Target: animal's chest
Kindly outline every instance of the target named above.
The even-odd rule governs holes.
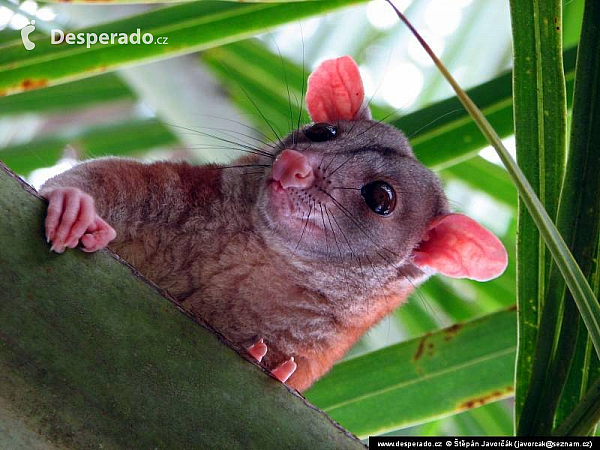
[[[310,288],[304,274],[288,266],[286,262],[277,255],[262,248],[242,234],[231,238],[230,243],[217,252],[207,256],[199,271],[197,292],[185,299],[183,304],[203,316],[206,320],[233,340],[248,344],[262,337],[272,342],[277,341],[282,350],[295,348],[302,343],[328,341],[336,332],[336,319],[333,306],[325,296]]]
[[[336,331],[336,320],[334,307],[325,296],[308,287],[309,283],[304,274],[290,266],[282,256],[266,249],[263,243],[251,231],[217,232],[204,238],[197,233],[147,232],[115,245],[114,249],[150,279],[167,291],[186,308],[217,328],[236,342],[241,336],[278,337],[290,342],[328,340]]]

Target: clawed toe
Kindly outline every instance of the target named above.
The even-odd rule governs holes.
[[[266,344],[265,344],[263,339],[260,339],[259,341],[247,349],[250,355],[254,357],[260,363],[262,359],[266,354],[268,350]]]
[[[293,356],[291,358],[270,372],[272,375],[280,381],[284,383],[288,380],[291,375],[296,371],[297,365],[295,361]]]
[[[280,365],[276,368],[271,371],[271,374],[280,381],[284,383],[288,380],[291,375],[295,372],[297,365],[292,356],[291,358]],[[268,350],[267,345],[265,344],[263,339],[261,339],[247,349],[248,353],[253,357],[260,363],[262,359],[266,354]]]

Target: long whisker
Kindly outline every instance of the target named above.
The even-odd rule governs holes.
[[[173,125],[173,126],[189,131],[223,142],[240,147],[240,149],[244,149],[248,150],[248,152],[273,159],[275,158],[272,154],[251,145],[247,145],[217,136],[211,134],[196,130],[192,128]]]
[[[362,188],[360,187],[337,186],[334,186],[329,188],[331,190],[341,190],[362,191]],[[400,189],[397,187],[395,187],[395,191],[398,193],[403,194],[410,195],[410,191],[406,190]],[[459,206],[461,204],[457,202],[453,202]]]
[[[323,152],[323,155],[319,164],[318,167],[319,171],[323,166],[323,163],[327,154],[328,153]]]
[[[330,161],[324,169],[323,172],[327,172],[328,168],[329,168],[335,159],[340,153],[341,152],[336,152],[332,157]]]
[[[212,167],[211,169],[215,170],[230,169],[253,167],[252,168],[262,167],[264,168],[271,167],[270,165],[250,164],[248,165],[240,165],[222,166]],[[262,173],[264,172],[259,172]]]
[[[362,135],[366,133],[376,126],[387,121],[389,118],[393,116],[401,110],[405,108],[403,107],[399,107],[389,113],[379,120],[373,121],[373,123],[366,129],[358,133],[356,137],[360,137]]]
[[[331,215],[339,230],[342,234],[350,251],[350,254],[356,258],[359,265],[360,274],[362,279],[366,281],[366,276],[364,272],[363,264],[359,254],[354,250],[352,246],[343,229],[338,222],[333,213]],[[366,293],[367,285],[366,283],[359,285],[363,293]],[[369,306],[367,303],[367,308]]]
[[[383,255],[379,251],[375,251],[376,255],[380,257],[385,263],[390,265],[413,286],[414,292],[418,295],[425,301],[423,296],[411,276],[406,273],[403,268],[389,258]],[[378,248],[386,251],[394,255],[396,255],[392,251],[386,248],[381,246],[375,242],[365,230],[360,226],[340,203],[334,198],[330,196],[335,205],[345,214],[347,218],[351,220],[354,225]]]
[[[200,128],[208,130],[219,131],[225,134],[225,136],[237,138],[238,136],[242,136],[252,140],[256,141],[264,146],[272,148],[273,150],[277,150],[279,148],[271,142],[265,141],[257,137],[252,135],[231,130],[223,128],[202,126],[198,128]],[[192,134],[199,134],[198,130],[192,129]],[[246,141],[239,141],[248,145],[253,145]],[[181,126],[177,128],[182,128]]]
[[[341,163],[338,167],[328,174],[328,176],[330,176],[334,174],[336,172],[342,167],[346,164],[352,159],[354,158],[354,155],[350,155],[342,164]]]
[[[352,190],[361,191],[361,188],[347,187],[335,186],[329,189],[334,190]]]
[[[291,101],[290,89],[284,62],[279,46],[276,40],[275,40],[271,34],[270,36],[274,43],[278,52],[280,61],[284,76],[287,92],[288,102],[290,117],[290,128],[293,128],[293,113]],[[294,146],[296,143],[295,134],[292,130],[292,142]]]
[[[224,137],[197,130],[193,128],[187,127],[178,126],[179,128],[184,129],[196,134],[234,145],[254,151],[256,153],[263,154],[264,156],[268,156],[273,157],[272,153],[266,151],[256,146],[244,141],[236,141],[225,138],[229,135],[233,138],[237,138],[237,135],[232,135],[228,134]],[[277,145],[270,143],[265,143],[261,140],[259,140],[260,143],[273,149],[274,150],[278,149]]]
[[[409,136],[406,137],[409,139],[411,139],[425,129],[442,119],[448,116],[457,112],[461,112],[464,110],[460,109],[457,109],[447,112],[426,124],[424,125],[414,132]]]
[[[310,219],[310,215],[312,210],[312,204],[309,209],[309,211],[301,233],[300,239],[298,241],[295,247],[293,254],[296,252],[301,242],[305,232],[307,226]]]
[[[271,159],[275,159],[256,151],[222,145],[216,145],[204,144],[206,145],[201,145],[182,147],[177,147],[172,149],[187,150],[223,150],[246,153],[259,156],[260,157],[266,157]]]
[[[327,208],[327,206],[323,206],[328,219],[334,239],[335,244],[338,250],[339,258],[340,256],[340,261],[343,261],[343,257],[342,254],[341,249],[337,240],[331,219],[330,214]],[[349,278],[348,277],[345,266],[343,265],[342,264],[342,269],[345,278]]]
[[[264,172],[257,171],[255,172],[246,172],[239,174],[240,176],[253,175],[264,175]]]
[[[298,106],[299,110],[297,121],[297,129],[300,130],[300,125],[302,113],[302,106],[304,102],[305,90],[305,83],[306,85],[305,76],[305,46],[302,26],[300,22],[299,25],[301,33],[302,45],[302,79],[301,100]]]
[[[385,292],[384,285],[383,281],[382,281],[380,276],[377,272],[371,259],[366,253],[365,255],[364,255],[369,263],[370,266],[374,276],[379,284],[380,286],[381,292]],[[384,294],[384,298],[387,298],[387,294]]]
[[[214,145],[206,144],[204,145],[200,145],[184,147],[178,147],[173,149],[186,150],[224,150],[236,152],[240,152],[259,156],[260,157],[265,157],[270,158],[265,155],[261,153],[254,151],[245,149],[222,145]],[[274,159],[273,157],[269,159]]]
[[[359,223],[345,207],[336,199],[329,193],[322,189],[318,188],[319,190],[332,199],[332,201],[337,208],[340,209],[353,224],[369,239],[369,241],[379,248],[388,252],[395,256],[394,252],[384,247],[378,243],[373,240],[368,232],[363,228],[363,224]]]
[[[398,108],[381,119],[373,122],[370,126],[356,135],[357,138],[361,136],[369,131],[376,126],[382,123],[386,120],[391,116],[395,114],[398,110],[403,108]]]
[[[224,117],[207,114],[194,114],[198,116],[208,117],[221,120],[222,121],[226,121],[237,124],[250,130],[262,136],[268,141],[265,142],[271,142],[272,138],[260,129],[239,121],[232,119]],[[261,141],[264,142],[266,141]]]
[[[271,123],[257,105],[255,101],[251,97],[243,86],[237,79],[236,77],[233,77],[231,73],[227,67],[222,64],[221,63],[221,67],[226,71],[227,71],[230,76],[230,78],[234,79],[238,86],[262,118],[268,127],[270,128],[279,144],[278,147],[282,150],[281,143],[282,139],[281,138]]]
[[[380,245],[373,240],[370,236],[368,232],[363,229],[359,223],[358,224],[344,206],[332,196],[327,194],[331,198],[335,205],[345,214],[347,218],[351,220],[354,225],[378,248],[390,253],[395,256],[394,252]],[[398,270],[401,275],[405,277],[410,284],[412,284],[413,288],[418,292],[417,285],[413,281],[410,276],[405,273],[402,267],[390,259],[390,258],[383,255],[378,251],[375,253],[385,262],[393,267]]]
[[[362,264],[360,258],[357,254],[355,254],[354,250],[351,245],[350,242],[345,233],[335,217],[332,213],[332,217],[334,221],[341,233],[345,240],[348,247],[349,248],[351,257],[354,256],[357,260],[359,264],[359,266],[361,270],[361,275],[362,273]]]
[[[383,77],[380,82],[372,94],[368,101],[361,106],[358,112],[360,117],[367,109],[369,109],[378,91],[383,84]],[[389,52],[387,62],[385,66],[389,68],[391,56],[392,56],[392,51]],[[350,134],[358,122],[357,120],[352,126],[349,131]],[[391,114],[395,114],[396,110]],[[386,118],[390,116],[388,115]],[[381,119],[384,120],[386,119]]]
[[[325,241],[327,251],[329,254],[329,246],[327,234],[327,228],[325,223],[323,210],[323,206],[320,201],[319,204],[321,215],[323,226]]]

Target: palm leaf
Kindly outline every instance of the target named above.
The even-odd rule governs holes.
[[[362,356],[345,361],[335,366],[328,375],[306,393],[307,398],[319,406],[335,420],[361,437],[409,426],[453,414],[513,395],[513,366],[515,355],[515,337],[516,318],[514,308],[470,322],[460,324]]]
[[[167,45],[119,45],[116,40],[113,44],[96,44],[87,49],[85,44],[64,45],[52,45],[47,36],[32,34],[31,39],[36,45],[35,51],[24,53],[21,40],[6,43],[0,47],[0,96],[88,77],[130,64],[194,52],[248,37],[254,34],[267,31],[271,27],[364,1],[360,0],[333,0],[326,2],[308,2],[276,4],[242,4],[230,2],[194,2],[161,8],[129,18],[98,26],[71,31],[76,34],[96,33],[99,37],[101,33],[135,33],[143,26],[142,35],[150,32],[155,38],[168,37]]]
[[[47,446],[49,442],[58,447],[83,448],[185,448],[196,447],[249,448],[299,447],[312,448],[364,448],[362,444],[313,407],[254,365],[245,361],[215,333],[197,323],[129,266],[107,251],[94,254],[73,251],[61,256],[49,252],[41,232],[46,204],[32,194],[32,189],[13,177],[3,165],[0,171],[0,244],[4,248],[0,258],[0,283],[3,287],[0,304],[0,372],[4,386],[0,394],[0,415],[11,420],[11,427],[0,435],[0,447],[6,448]]]

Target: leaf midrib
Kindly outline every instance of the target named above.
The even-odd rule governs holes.
[[[348,405],[354,403],[373,397],[404,388],[411,385],[442,376],[446,374],[476,365],[486,361],[504,356],[515,351],[515,346],[511,346],[506,348],[468,361],[461,364],[454,365],[448,368],[438,370],[411,380],[408,380],[380,389],[334,404],[330,406],[321,406],[322,409],[328,413],[332,411]]]

